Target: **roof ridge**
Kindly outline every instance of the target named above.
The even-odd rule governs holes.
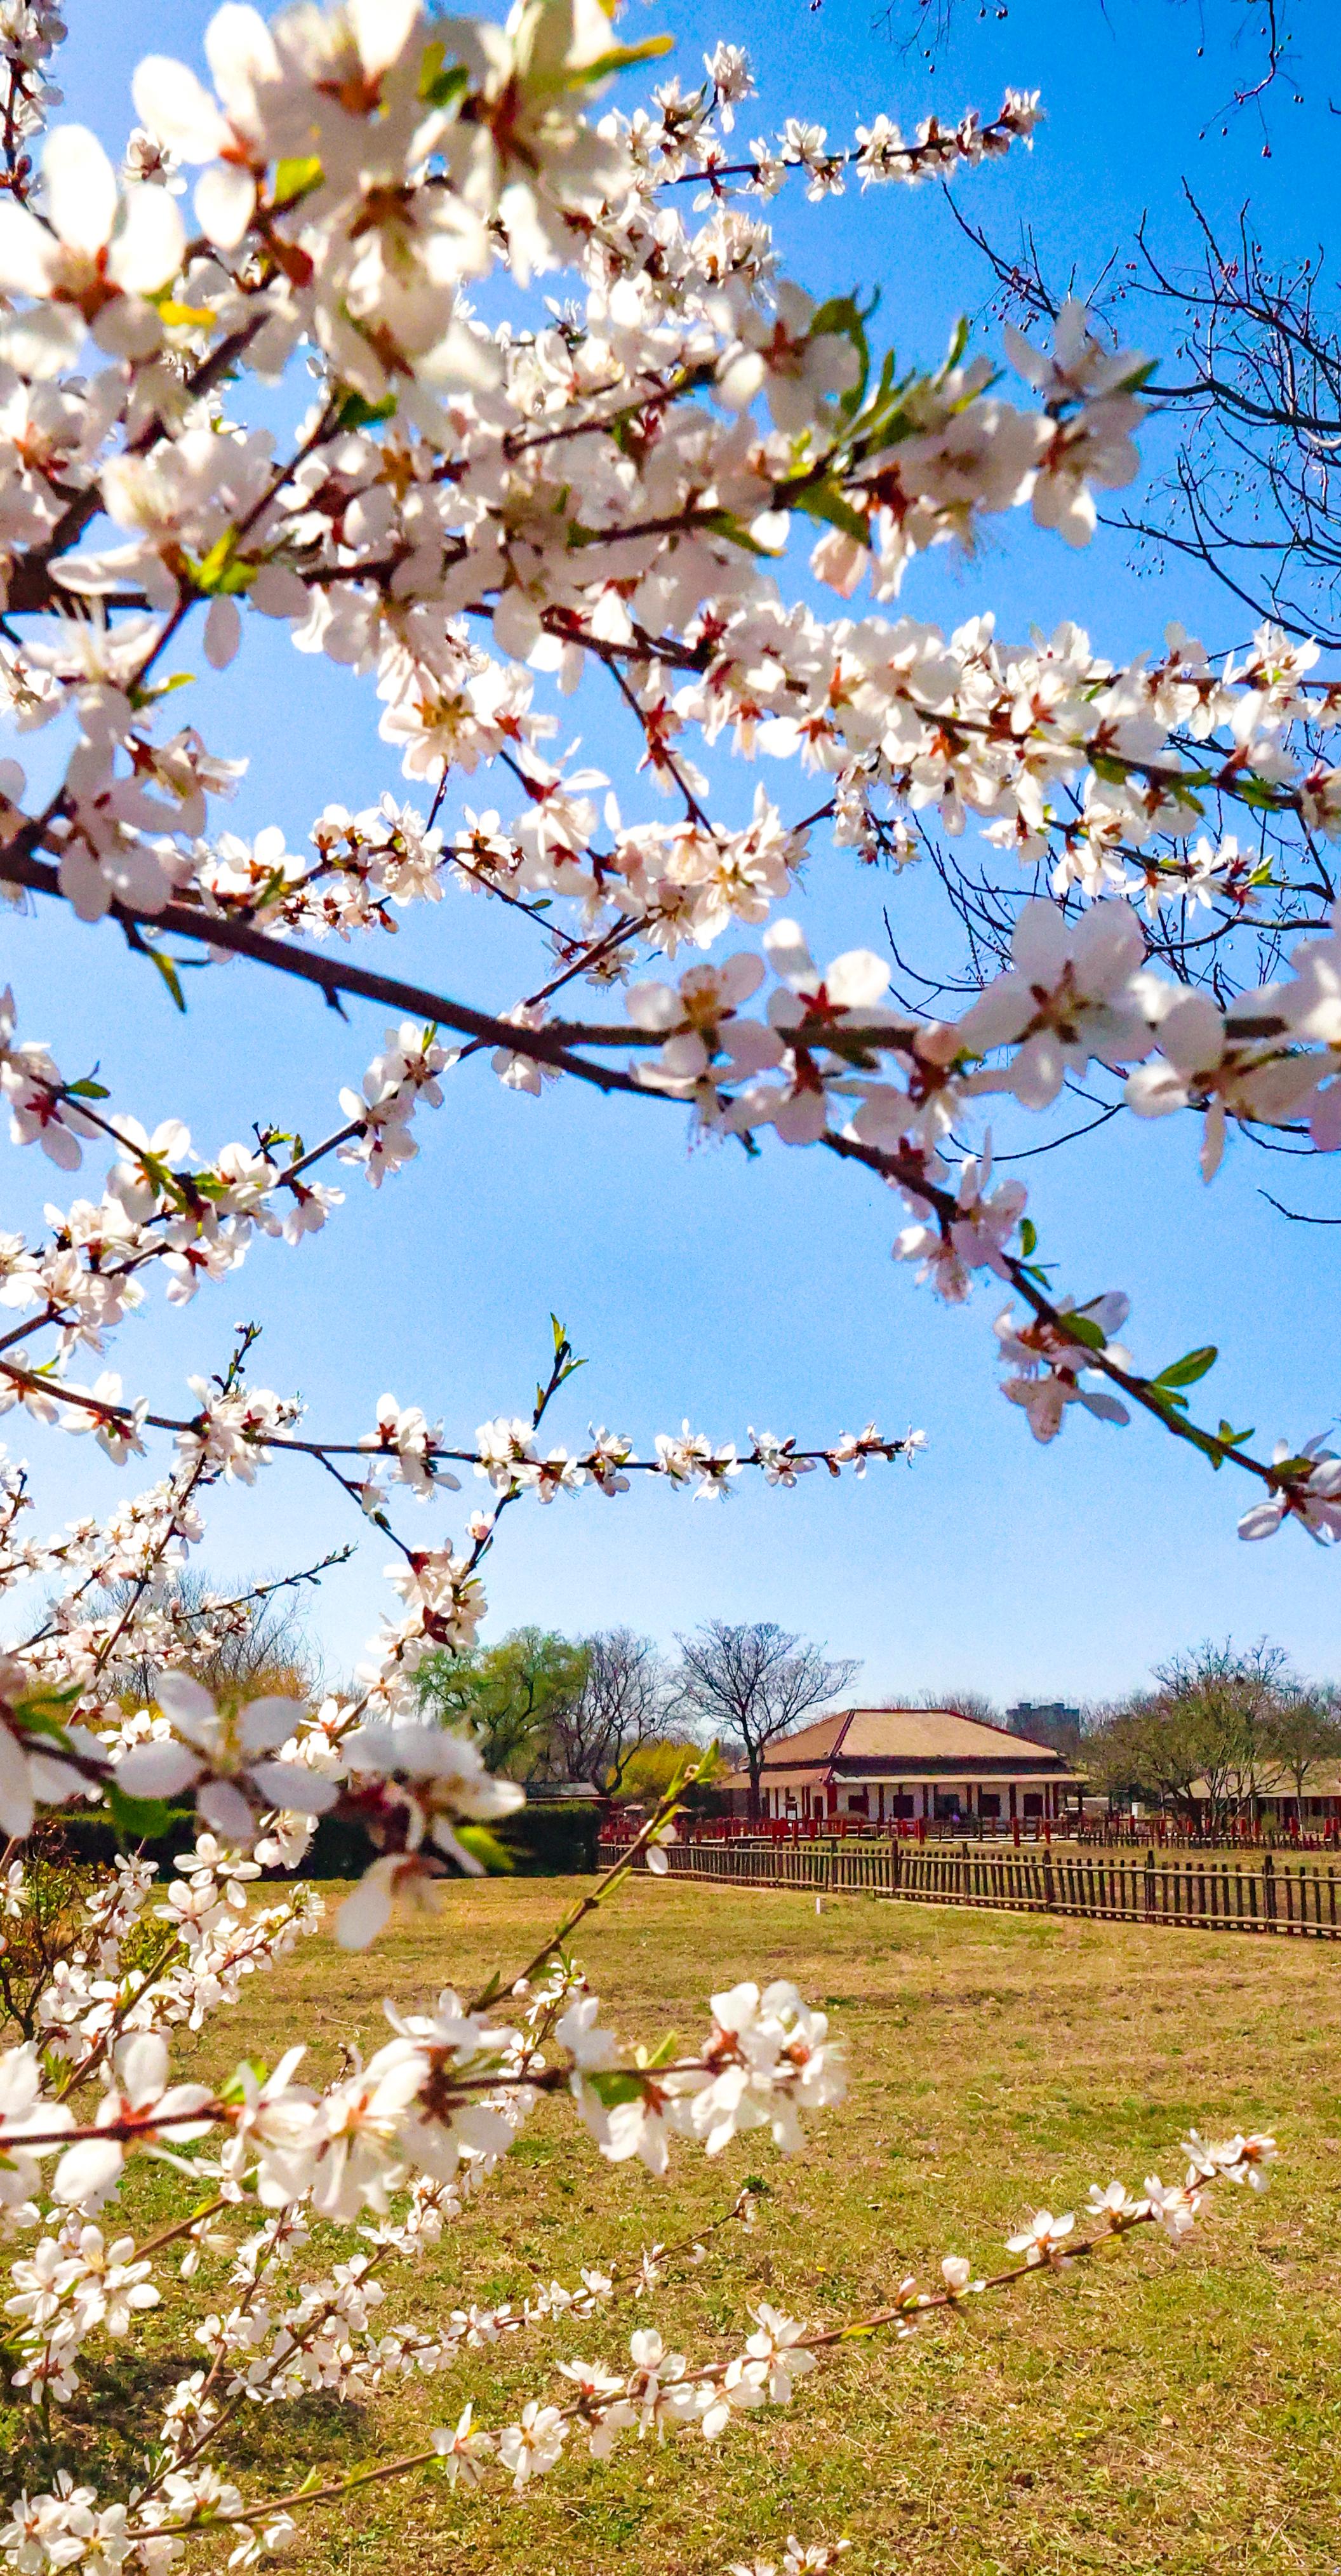
[[[887,1701],[883,1703],[866,1703],[848,1712],[849,1718],[862,1714],[896,1713],[914,1715],[946,1714],[958,1718],[962,1723],[977,1725],[1006,1737],[1013,1742],[1032,1743],[1038,1750],[1055,1751],[1056,1747],[991,1720],[974,1715],[949,1703],[923,1704],[920,1708],[909,1703]]]

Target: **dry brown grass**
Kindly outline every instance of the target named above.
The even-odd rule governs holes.
[[[640,1882],[588,1929],[581,1952],[619,2027],[632,2038],[697,2028],[706,1988],[757,1972],[790,1975],[849,2039],[854,2080],[848,2109],[817,2124],[798,2160],[740,2141],[715,2165],[682,2150],[666,2185],[573,2148],[564,2108],[544,2106],[505,2170],[424,2274],[395,2279],[385,2316],[429,2322],[441,2303],[500,2297],[705,2224],[753,2169],[772,2186],[755,2233],[716,2241],[706,2262],[662,2293],[655,2319],[692,2356],[724,2348],[759,2295],[826,2322],[861,2309],[953,2249],[988,2265],[1027,2206],[1073,2207],[1089,2181],[1173,2171],[1182,2127],[1272,2126],[1286,2154],[1265,2200],[1225,2188],[1212,2224],[1180,2255],[1149,2239],[900,2342],[854,2345],[811,2377],[790,2409],[744,2421],[714,2447],[685,2434],[663,2452],[630,2443],[604,2468],[577,2454],[527,2497],[454,2495],[437,2479],[379,2488],[305,2527],[295,2564],[344,2576],[412,2561],[434,2576],[461,2562],[515,2576],[714,2570],[801,2536],[852,2534],[852,2576],[1096,2570],[1336,2569],[1335,2446],[1341,2397],[1337,2058],[1341,1948],[841,1900],[713,1889]],[[442,1913],[351,1962],[320,1938],[208,2033],[196,2056],[213,2070],[247,2049],[269,2057],[300,2036],[324,2069],[347,2034],[377,2045],[384,1992],[404,2002],[522,1960],[568,1889],[536,1881],[452,1887]],[[556,2358],[618,2352],[629,2315],[518,2339],[498,2375],[474,2360],[360,2410],[318,2400],[245,2416],[232,2454],[245,2492],[276,2491],[309,2461],[339,2471],[409,2447],[473,2395],[490,2423],[527,2395],[550,2395]],[[73,2429],[88,2458],[121,2445],[150,2391],[194,2358],[173,2304],[143,2360],[93,2372]]]

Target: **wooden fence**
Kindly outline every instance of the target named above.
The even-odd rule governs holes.
[[[1162,1861],[1150,1850],[1138,1861],[1044,1852],[988,1854],[919,1849],[894,1841],[788,1843],[741,1838],[686,1842],[666,1849],[671,1875],[700,1881],[843,1894],[866,1894],[889,1899],[1229,1931],[1341,1938],[1336,1868],[1277,1864],[1269,1852],[1246,1868],[1239,1861]]]

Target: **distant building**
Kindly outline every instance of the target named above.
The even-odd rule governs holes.
[[[1035,1703],[1023,1701],[1006,1710],[1006,1723],[1011,1732],[1036,1742],[1048,1744],[1063,1752],[1072,1752],[1080,1729],[1080,1709],[1060,1702]]]
[[[1004,1824],[1015,1818],[1056,1821],[1078,1800],[1084,1783],[1055,1748],[948,1709],[856,1708],[830,1716],[773,1742],[764,1756],[760,1786],[762,1813],[771,1819],[857,1817],[872,1823],[976,1818]],[[748,1805],[749,1774],[738,1769],[725,1783],[740,1811]]]

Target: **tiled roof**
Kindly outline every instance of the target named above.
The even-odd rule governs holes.
[[[777,1739],[766,1751],[764,1758],[765,1770],[783,1760],[790,1764],[822,1759],[834,1753],[853,1712],[840,1712]]]
[[[1000,1760],[1017,1752],[1025,1757],[1039,1751],[1066,1767],[1052,1747],[1034,1744],[1031,1739],[966,1716],[952,1709],[858,1709],[850,1712],[840,1749],[845,1762],[854,1757],[914,1757]],[[784,1739],[777,1748],[781,1752],[790,1739]]]
[[[837,1776],[859,1773],[866,1765],[944,1768],[982,1766],[996,1773],[1011,1769],[1021,1774],[1069,1777],[1069,1765],[1055,1749],[949,1708],[855,1708],[836,1713],[774,1741],[764,1754],[764,1782],[805,1770],[813,1777],[832,1769]],[[748,1772],[740,1771],[724,1785],[747,1787]]]

